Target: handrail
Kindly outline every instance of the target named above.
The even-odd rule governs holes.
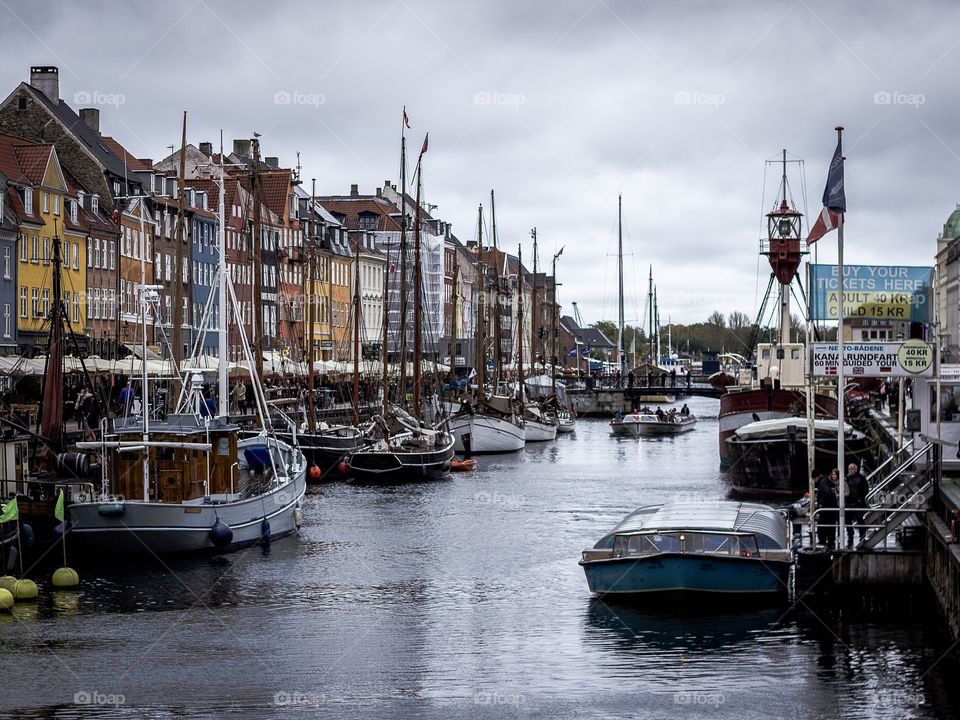
[[[884,481],[868,491],[867,498],[868,502],[885,490],[898,478],[905,472],[912,467],[915,462],[930,451],[933,447],[933,443],[928,443],[919,450],[915,452],[884,479]]]
[[[884,461],[873,470],[866,478],[868,483],[886,466],[896,459],[901,454],[914,444],[915,438],[911,437],[909,441],[902,446],[898,448]]]

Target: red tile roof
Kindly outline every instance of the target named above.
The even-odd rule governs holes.
[[[101,140],[108,149],[124,162],[128,171],[133,172],[151,172],[152,168],[134,157],[117,141],[113,137],[107,136],[101,136]]]
[[[289,170],[275,170],[268,173],[261,173],[262,198],[265,205],[273,212],[285,221],[289,215],[288,202],[291,175]]]
[[[377,230],[382,231],[400,231],[400,224],[394,216],[398,216],[400,212],[393,204],[382,198],[372,197],[342,197],[324,198],[318,198],[321,205],[332,214],[344,217],[343,225],[349,230],[359,230],[358,217],[361,213],[371,213],[379,216]]]
[[[49,145],[19,144],[14,146],[14,151],[25,176],[35,185],[42,184],[53,146]]]

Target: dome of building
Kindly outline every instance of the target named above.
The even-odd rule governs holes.
[[[944,239],[950,239],[960,237],[960,204],[958,204],[956,209],[951,214],[948,218],[944,226],[943,235]]]

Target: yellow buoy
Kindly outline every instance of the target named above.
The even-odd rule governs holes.
[[[37,585],[34,581],[27,579],[16,580],[13,591],[13,596],[17,602],[24,601],[33,601],[37,599],[38,593]]]
[[[73,568],[67,567],[59,567],[53,574],[52,579],[52,583],[55,588],[62,589],[74,588],[78,586],[79,582],[79,578],[78,574]]]
[[[14,576],[7,575],[3,576],[0,576],[0,588],[5,589],[12,594],[14,586],[17,580]]]
[[[14,598],[11,592],[4,588],[0,588],[0,610],[9,610],[14,606],[15,602]]]

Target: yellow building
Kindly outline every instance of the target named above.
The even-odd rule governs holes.
[[[329,309],[330,289],[329,276],[332,256],[324,250],[314,250],[311,258],[308,249],[307,268],[305,275],[304,299],[305,307],[303,340],[306,359],[311,357],[310,346],[310,327],[312,324],[313,356],[314,361],[331,359],[332,340]]]
[[[0,160],[11,184],[15,187],[20,205],[16,210],[20,221],[17,264],[17,324],[18,342],[23,353],[34,354],[44,351],[49,330],[48,319],[53,302],[53,255],[58,252],[62,261],[61,284],[67,317],[74,334],[82,338],[86,321],[86,235],[67,215],[68,185],[54,147],[32,143],[9,136],[0,136]]]

